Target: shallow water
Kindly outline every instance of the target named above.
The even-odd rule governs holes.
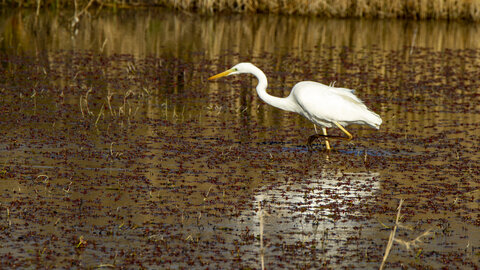
[[[101,12],[82,17],[77,29],[70,29],[72,13],[44,13],[36,18],[33,12],[2,10],[0,49],[1,134],[0,138],[1,238],[0,253],[4,267],[72,267],[91,268],[101,266],[183,268],[260,268],[263,262],[266,268],[378,268],[396,218],[399,199],[404,199],[396,241],[386,263],[389,268],[433,268],[448,267],[477,268],[480,255],[479,126],[480,97],[478,31],[476,24],[437,22],[339,20],[263,15],[201,16],[163,11]],[[306,138],[315,132],[312,124],[295,114],[284,112],[264,104],[254,92],[255,80],[249,77],[230,77],[210,83],[205,79],[241,61],[251,61],[264,70],[270,81],[269,93],[286,97],[295,81],[313,80],[356,89],[356,94],[385,120],[379,131],[357,126],[347,128],[356,136],[352,142],[334,141],[332,153],[325,152],[320,141],[310,153],[305,146]]]

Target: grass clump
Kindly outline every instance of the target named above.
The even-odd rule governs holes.
[[[433,1],[427,0],[412,0],[408,1],[402,0],[164,0],[164,5],[183,10],[194,10],[202,12],[220,12],[225,11],[232,12],[262,12],[288,14],[310,15],[346,18],[351,17],[374,18],[401,18],[424,19],[461,19],[478,20],[480,17],[480,0],[437,0]]]
[[[480,0],[124,0],[120,1],[114,0],[77,0],[73,1],[61,0],[3,0],[1,4],[14,6],[33,7],[47,6],[57,8],[73,8],[77,5],[84,6],[91,3],[95,5],[116,8],[146,6],[162,6],[182,10],[202,13],[233,12],[241,13],[248,12],[308,15],[343,18],[398,18],[421,19],[463,19],[476,21],[480,19]]]

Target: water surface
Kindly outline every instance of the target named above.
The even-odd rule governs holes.
[[[72,14],[44,12],[38,18],[33,11],[2,10],[0,44],[0,106],[1,110],[0,163],[2,264],[9,267],[92,268],[98,266],[184,268],[260,268],[263,263],[268,268],[377,268],[382,260],[400,199],[404,199],[401,222],[387,266],[399,268],[479,267],[479,209],[479,123],[480,101],[478,25],[443,21],[349,20],[263,15],[220,15],[208,17],[162,10],[142,11],[94,12],[81,18],[76,28],[71,28]],[[211,83],[205,79],[241,61],[251,61],[265,71],[269,80],[269,93],[285,97],[296,82],[308,79],[356,89],[356,94],[385,120],[379,131],[357,126],[347,128],[356,136],[352,143],[334,142],[331,154],[319,142],[312,153],[305,148],[306,138],[315,132],[312,124],[298,116],[263,104],[254,91],[256,80],[247,76],[225,78]]]

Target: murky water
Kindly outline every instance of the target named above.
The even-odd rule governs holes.
[[[264,15],[202,16],[159,11],[98,12],[82,18],[76,29],[71,29],[71,13],[44,13],[35,18],[33,11],[2,11],[0,45],[0,109],[0,189],[1,262],[6,268],[57,267],[236,268],[299,268],[379,268],[396,217],[399,200],[404,199],[396,240],[386,263],[389,268],[480,268],[480,186],[479,163],[480,63],[479,32],[477,24],[438,22],[339,20]],[[385,120],[379,131],[357,126],[348,127],[356,137],[351,143],[335,142],[332,153],[326,153],[319,142],[312,153],[305,148],[306,138],[315,132],[311,123],[297,115],[278,110],[263,103],[254,92],[255,80],[247,76],[231,77],[209,83],[205,79],[241,61],[251,61],[264,70],[270,82],[269,93],[286,97],[295,81],[314,80],[350,88]]]

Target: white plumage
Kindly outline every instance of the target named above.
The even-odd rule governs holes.
[[[256,89],[260,98],[267,103],[275,107],[288,111],[292,111],[302,115],[315,124],[321,126],[324,134],[320,135],[316,134],[309,137],[308,146],[318,137],[329,137],[325,129],[336,126],[342,130],[347,136],[349,141],[354,137],[343,127],[353,124],[366,125],[378,129],[382,122],[380,116],[367,108],[361,100],[355,95],[353,90],[345,88],[338,88],[311,81],[303,81],[296,84],[288,97],[282,98],[269,95],[266,91],[268,85],[266,75],[258,68],[250,63],[240,63],[230,69],[209,78],[209,80],[225,76],[244,73],[250,73],[257,77],[258,83]],[[326,140],[326,148],[330,150],[328,140]]]
[[[330,128],[334,126],[334,122],[337,122],[344,127],[353,124],[368,125],[379,130],[382,120],[379,115],[368,109],[358,97],[353,94],[353,90],[342,88],[331,87],[320,83],[308,81],[304,81],[296,84],[287,98],[292,100],[299,107],[297,112],[316,124],[325,127]]]

